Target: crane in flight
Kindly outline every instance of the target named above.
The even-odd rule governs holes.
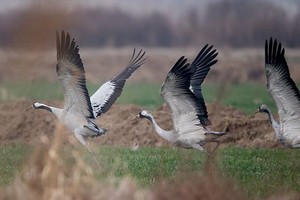
[[[209,142],[220,142],[215,138],[208,138],[207,135],[215,135],[219,136],[224,134],[224,132],[218,132],[210,130],[208,126],[212,123],[208,119],[208,113],[202,93],[201,86],[210,69],[217,61],[215,59],[217,55],[216,50],[212,50],[213,46],[205,45],[198,54],[195,59],[191,64],[187,62],[187,59],[183,56],[178,60],[168,74],[160,89],[160,93],[172,112],[173,130],[167,131],[159,127],[154,118],[148,111],[144,110],[137,115],[136,117],[148,119],[152,124],[156,132],[163,138],[167,140],[174,145],[185,148],[194,148],[202,151],[204,150],[203,145]]]
[[[143,64],[146,58],[144,59],[145,51],[140,50],[136,56],[135,49],[127,67],[110,80],[106,82],[90,97],[86,85],[85,73],[82,61],[79,53],[79,49],[74,40],[74,39],[71,40],[70,34],[62,31],[60,36],[58,32],[56,34],[57,60],[56,71],[60,82],[63,88],[64,96],[64,108],[58,108],[37,102],[34,102],[31,107],[35,109],[43,109],[52,113],[73,133],[80,143],[84,145],[95,158],[94,152],[89,147],[85,139],[88,137],[95,137],[103,135],[108,130],[98,127],[95,122],[96,117],[98,117],[103,113],[107,112],[115,101],[120,96],[126,81],[131,75],[136,70]]]
[[[264,104],[260,105],[256,112],[267,113],[271,124],[275,132],[276,137],[284,146],[294,148],[300,148],[300,94],[298,89],[294,81],[290,76],[289,68],[284,55],[285,51],[281,44],[271,38],[265,42],[265,68],[267,84],[266,84],[268,92],[271,96],[276,105],[278,112],[280,123],[276,122],[269,108]]]

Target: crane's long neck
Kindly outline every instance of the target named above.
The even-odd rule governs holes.
[[[269,109],[266,109],[266,113],[268,114],[269,119],[272,126],[275,131],[276,135],[278,139],[282,139],[283,137],[283,136],[280,130],[280,126],[276,120],[275,120],[273,115]]]
[[[54,114],[58,119],[62,121],[63,119],[63,109],[58,108],[46,105],[47,104],[44,104],[36,102],[36,103],[33,104],[33,107],[36,109],[43,109],[48,111]]]
[[[163,138],[171,142],[175,142],[176,137],[175,139],[174,131],[173,130],[169,131],[163,130],[163,129],[159,127],[154,118],[151,114],[148,115],[144,117],[147,118],[152,124],[156,132]]]

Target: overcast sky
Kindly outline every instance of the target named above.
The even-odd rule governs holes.
[[[168,15],[180,15],[185,12],[191,8],[196,8],[201,14],[207,2],[219,1],[217,0],[65,0],[65,4],[66,10],[70,10],[79,7],[89,7],[93,8],[101,6],[111,8],[117,8],[130,13],[135,14],[148,14],[156,11],[164,13]],[[0,12],[11,12],[11,11],[28,5],[33,2],[41,5],[45,5],[49,2],[57,2],[57,5],[61,5],[62,0],[0,0],[1,4],[0,8]],[[300,0],[267,0],[273,2],[274,2],[288,10],[291,14],[297,10],[296,2],[300,2]]]
[[[192,8],[198,9],[199,13],[203,13],[206,3],[216,1],[218,0],[65,0],[63,5],[63,0],[0,0],[1,4],[0,9],[0,13],[7,12],[11,12],[18,9],[29,5],[33,3],[36,5],[43,6],[49,4],[46,2],[57,2],[54,6],[63,6],[67,12],[75,8],[84,8],[82,7],[91,8],[103,7],[106,8],[116,8],[134,15],[141,15],[150,14],[154,12],[160,12],[165,14],[175,20],[179,17],[185,14]]]

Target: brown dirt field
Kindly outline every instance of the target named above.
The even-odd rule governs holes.
[[[219,54],[217,58],[218,62],[212,69],[208,75],[206,81],[216,83],[232,83],[259,82],[264,84],[265,80],[264,65],[264,53],[263,48],[259,49],[240,49],[220,48],[216,47]],[[31,51],[25,51],[13,49],[0,49],[0,57],[1,61],[0,70],[0,81],[25,81],[40,80],[57,81],[57,75],[55,71],[56,59],[56,52],[48,46],[49,50]],[[125,48],[100,48],[96,49],[90,48],[80,48],[80,54],[84,64],[86,73],[87,80],[95,84],[106,81],[115,75],[127,65],[131,57],[134,47],[127,47]],[[190,48],[145,48],[147,60],[143,66],[135,72],[133,76],[129,79],[129,82],[149,82],[162,83],[168,72],[177,60],[184,54],[190,62],[196,55],[201,47],[197,48]],[[294,80],[298,82],[300,76],[299,59],[299,50],[295,49],[287,49],[286,57],[289,64],[290,71]],[[55,43],[55,39],[53,35],[53,46]],[[80,47],[80,41],[78,43]],[[139,50],[138,46],[136,49]]]
[[[235,145],[246,147],[263,147],[270,148],[281,147],[281,145],[275,140],[273,130],[268,121],[267,116],[260,114],[253,116],[248,116],[236,109],[216,104],[208,104],[209,117],[212,122],[211,129],[218,131],[226,131],[227,134],[220,139],[224,143],[220,146]],[[37,144],[42,136],[46,135],[51,138],[55,130],[56,125],[58,122],[54,115],[43,110],[36,110],[30,109],[26,111],[26,108],[34,102],[22,100],[22,101],[0,103],[0,118],[2,119],[0,123],[0,144],[24,143]],[[131,147],[136,145],[143,146],[160,146],[169,144],[157,135],[151,125],[147,120],[130,120],[143,109],[133,105],[114,105],[109,112],[98,118],[97,124],[102,127],[110,130],[105,136],[89,139],[90,142],[95,145],[99,144],[103,145],[124,146]],[[167,106],[163,105],[159,109],[152,112],[159,125],[165,129],[171,129],[172,123],[170,113]],[[47,104],[61,106],[62,102],[48,101]],[[65,137],[75,138],[65,130]]]

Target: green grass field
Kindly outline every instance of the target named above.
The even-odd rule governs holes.
[[[300,152],[296,150],[284,149],[269,150],[267,149],[248,149],[244,148],[228,147],[218,152],[216,158],[217,167],[223,176],[230,179],[239,185],[240,189],[244,190],[249,197],[262,198],[274,193],[286,191],[296,191],[300,192],[300,175],[299,171],[300,165]],[[103,168],[102,172],[96,172],[96,176],[99,181],[109,177],[115,177],[117,180],[125,176],[131,175],[141,187],[148,187],[154,185],[158,180],[165,179],[171,179],[181,172],[203,173],[206,154],[195,150],[189,150],[178,148],[141,148],[135,151],[128,148],[119,148],[106,146],[98,148],[96,152],[97,157]],[[28,157],[34,147],[26,145],[17,145],[13,146],[4,146],[0,147],[0,172],[1,180],[0,184],[2,187],[12,182],[16,174],[19,170],[26,157]],[[83,151],[85,155],[85,159],[89,165],[96,167],[88,154]],[[69,154],[70,149],[65,149],[65,156]]]
[[[252,149],[228,147],[218,151],[216,158],[217,167],[224,176],[236,182],[239,187],[245,191],[248,196],[255,198],[262,198],[274,193],[278,193],[282,191],[295,191],[300,192],[300,151],[287,149]],[[114,177],[118,179],[127,175],[134,177],[138,184],[142,187],[147,187],[152,185],[158,180],[162,178],[170,179],[183,171],[187,171],[197,173],[203,173],[203,168],[206,157],[205,153],[194,150],[188,150],[177,148],[140,148],[134,152],[128,148],[106,147],[96,148],[96,153],[99,160],[103,165],[103,171],[95,174],[98,180],[102,180],[109,176]],[[205,84],[203,91],[206,102],[218,102],[238,108],[248,114],[252,114],[261,103],[266,103],[275,111],[274,105],[266,90],[264,85],[255,84],[239,85],[230,85],[224,88],[217,85],[209,84]],[[1,100],[27,99],[34,100],[62,100],[63,98],[61,87],[58,83],[46,83],[41,81],[32,83],[5,83],[1,85]],[[11,183],[34,147],[33,146],[16,144],[8,146],[0,146],[0,184],[3,188]],[[135,104],[152,109],[157,108],[163,101],[159,94],[160,84],[127,84],[122,95],[118,100],[118,104]],[[89,84],[90,93],[91,95],[99,86]],[[89,155],[84,153],[86,161],[92,166],[94,165]]]
[[[227,87],[213,84],[204,84],[203,89],[203,95],[207,103],[218,102],[237,108],[248,114],[252,114],[260,104],[264,103],[268,104],[273,111],[275,111],[274,105],[264,85],[256,84],[247,84],[227,85]],[[25,83],[20,83],[16,82],[12,83],[5,83],[1,84],[1,88],[0,99],[5,100],[12,100],[22,98],[22,99],[41,100],[63,100],[63,94],[61,86],[59,83],[55,83],[36,81],[37,82]],[[151,84],[141,83],[139,84],[126,84],[122,94],[116,102],[120,104],[135,104],[151,109],[155,109],[163,103],[163,100],[159,94],[160,84]],[[98,89],[99,85],[87,84],[91,95]]]

